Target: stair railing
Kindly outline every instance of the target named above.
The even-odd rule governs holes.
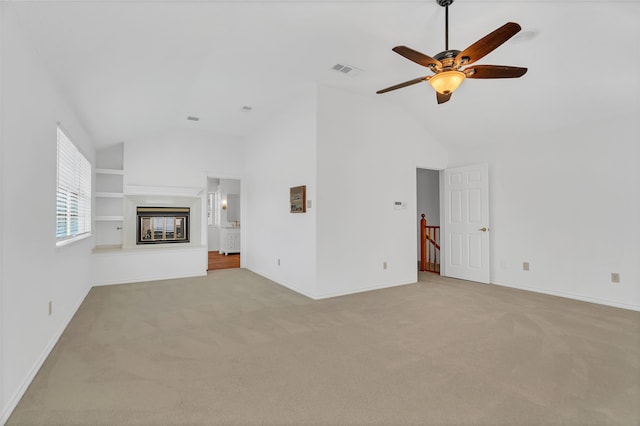
[[[420,271],[425,271],[439,273],[440,269],[440,226],[433,226],[427,225],[425,214],[421,214],[422,219],[420,221],[420,240],[421,244]]]

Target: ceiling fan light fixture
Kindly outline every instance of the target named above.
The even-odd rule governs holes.
[[[464,80],[466,76],[463,72],[455,70],[441,72],[433,76],[429,80],[429,82],[434,89],[439,93],[447,95],[455,91],[460,85]]]

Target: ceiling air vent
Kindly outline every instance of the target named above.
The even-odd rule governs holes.
[[[198,117],[193,116],[189,116],[188,115],[187,120],[192,121],[198,121],[201,119]]]
[[[332,67],[334,71],[353,77],[359,74],[362,70],[359,69],[355,67],[348,65],[341,64],[337,64]]]

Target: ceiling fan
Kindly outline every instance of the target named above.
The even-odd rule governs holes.
[[[448,7],[455,0],[435,0],[439,5],[445,8],[445,50],[431,57],[405,46],[396,46],[391,50],[414,62],[430,69],[436,75],[420,77],[377,91],[378,94],[384,93],[422,82],[427,80],[435,90],[438,104],[449,101],[452,94],[466,78],[483,79],[508,78],[519,78],[527,72],[527,68],[496,65],[477,65],[460,69],[475,62],[494,50],[521,30],[520,24],[509,22],[477,41],[462,51],[456,50],[449,50],[448,43]]]

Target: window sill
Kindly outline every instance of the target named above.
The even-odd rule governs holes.
[[[68,239],[63,240],[59,241],[56,242],[56,247],[61,247],[66,246],[81,240],[88,238],[92,236],[92,232],[87,232]]]

